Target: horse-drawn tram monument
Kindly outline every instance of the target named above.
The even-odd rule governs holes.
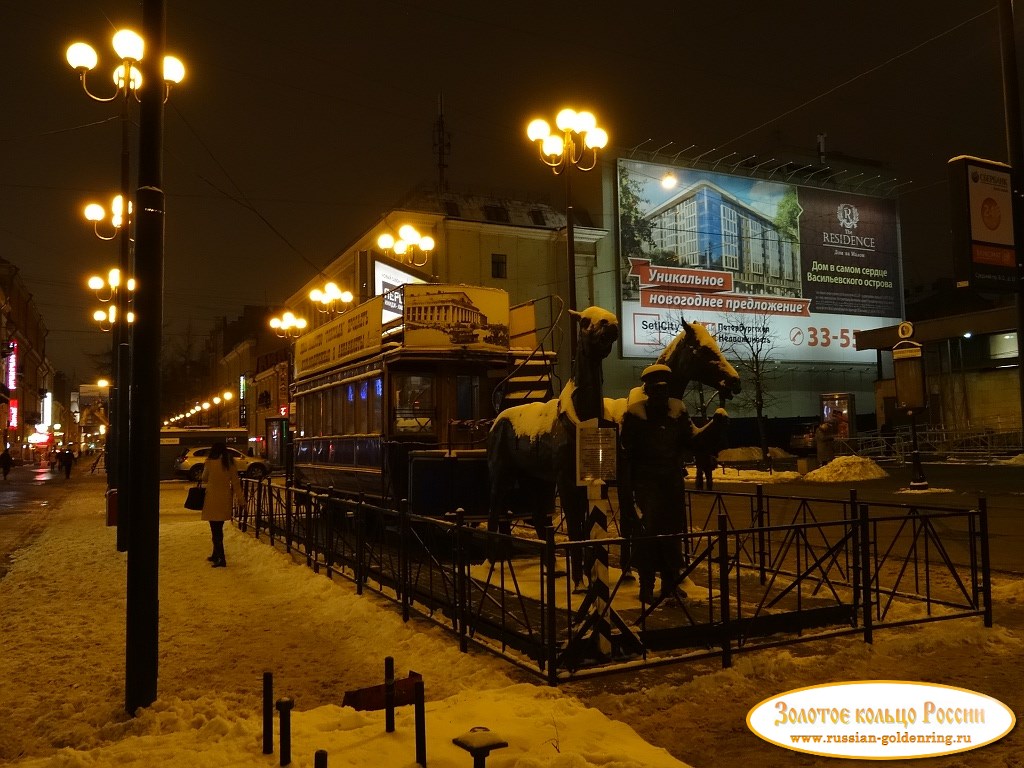
[[[890,626],[975,617],[993,623],[985,500],[970,508],[867,503],[852,492],[843,500],[789,497],[755,492],[696,491],[681,479],[685,468],[675,458],[722,442],[729,426],[725,405],[742,382],[703,326],[686,322],[630,392],[604,392],[601,366],[619,337],[616,315],[595,306],[573,314],[577,353],[569,380],[558,386],[547,328],[537,328],[531,305],[510,308],[506,292],[473,286],[421,284],[371,299],[298,338],[294,348],[294,472],[286,483],[246,480],[246,505],[236,523],[244,530],[298,555],[317,571],[354,580],[357,590],[371,589],[395,601],[406,619],[422,616],[452,630],[464,651],[472,644],[492,651],[554,683],[576,676],[711,656],[727,664],[742,651],[850,633],[871,642],[873,633]],[[692,381],[718,392],[723,406],[703,428],[691,423],[681,396]]]

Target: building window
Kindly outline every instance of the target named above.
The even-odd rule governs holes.
[[[539,209],[532,209],[529,214],[531,219],[532,223],[539,226],[544,226],[546,223],[546,221],[543,210]]]
[[[735,271],[739,269],[739,235],[738,218],[736,210],[723,206],[721,210],[722,244],[722,266],[727,269]]]
[[[484,214],[487,221],[498,223],[509,223],[510,219],[509,212],[505,207],[497,205],[484,205]]]
[[[491,277],[497,279],[507,279],[507,255],[505,254],[492,253],[491,258]]]
[[[699,264],[699,256],[697,214],[697,204],[695,198],[690,198],[683,203],[682,219],[683,231],[682,236],[683,246],[680,263],[694,266]]]
[[[447,215],[454,218],[458,218],[461,214],[459,206],[457,202],[452,200],[446,200],[444,203],[444,207]]]

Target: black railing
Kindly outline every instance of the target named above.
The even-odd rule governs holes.
[[[238,527],[289,551],[297,550],[314,570],[353,579],[360,594],[367,587],[396,602],[407,621],[414,610],[456,633],[463,651],[473,642],[556,684],[569,677],[717,655],[727,667],[735,653],[842,634],[861,634],[867,643],[878,629],[932,621],[977,617],[992,626],[987,514],[983,498],[976,510],[859,502],[854,492],[845,501],[767,496],[759,486],[753,494],[688,493],[688,532],[664,538],[677,539],[685,560],[677,590],[668,585],[653,602],[640,603],[636,583],[616,567],[625,539],[609,538],[573,543],[550,527],[543,539],[489,532],[464,521],[458,512],[439,519],[381,507],[339,494],[276,486],[267,481],[245,481],[247,502],[236,520]],[[572,562],[590,563],[593,576],[589,589],[575,591],[569,577]],[[635,553],[654,539],[633,539]],[[609,562],[604,578],[594,567]]]

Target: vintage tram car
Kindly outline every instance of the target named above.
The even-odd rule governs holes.
[[[299,337],[295,344],[293,397],[295,403],[294,478],[297,485],[363,497],[392,507],[414,494],[418,512],[437,513],[454,504],[486,515],[487,494],[485,440],[492,419],[504,406],[552,398],[554,353],[542,349],[543,329],[537,330],[535,303],[510,307],[505,290],[461,285],[406,285],[358,305]]]

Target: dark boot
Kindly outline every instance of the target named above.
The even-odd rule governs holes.
[[[222,556],[217,558],[212,561],[212,567],[216,568],[221,567],[226,567],[226,559]]]

